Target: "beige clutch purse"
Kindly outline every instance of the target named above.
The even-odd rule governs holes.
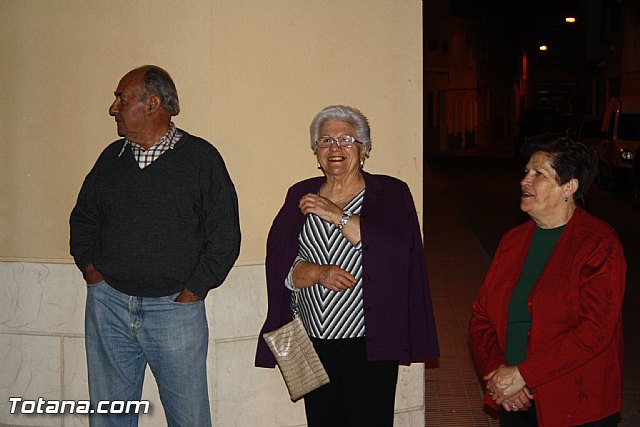
[[[295,402],[311,391],[329,382],[329,378],[307,334],[300,317],[296,314],[292,321],[273,331],[262,334],[275,358],[289,392],[291,400]]]

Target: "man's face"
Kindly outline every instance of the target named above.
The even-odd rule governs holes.
[[[115,99],[109,109],[109,114],[114,117],[117,124],[117,134],[134,142],[138,142],[137,138],[143,136],[149,125],[149,109],[147,105],[148,97],[146,101],[140,101],[140,92],[144,84],[143,73],[139,71],[132,71],[124,76],[120,81],[116,90],[114,93]]]

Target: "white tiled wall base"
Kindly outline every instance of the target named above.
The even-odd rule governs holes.
[[[9,397],[20,397],[26,400],[88,400],[83,332],[85,287],[82,277],[73,265],[11,262],[0,262],[0,425],[41,426],[87,426],[87,417],[79,415],[27,415],[11,414]],[[283,382],[277,369],[260,369],[253,366],[257,335],[266,313],[266,296],[263,265],[234,268],[223,286],[211,292],[206,300],[210,331],[208,367],[209,388],[214,426],[260,427],[305,426],[303,401],[294,404],[289,399]],[[401,367],[396,400],[395,427],[424,427],[424,365],[415,364],[408,367]],[[151,373],[147,368],[143,397],[151,402],[151,413],[140,417],[140,425],[146,427],[166,425],[156,386]]]

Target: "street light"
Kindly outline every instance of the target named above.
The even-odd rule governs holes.
[[[566,17],[565,20],[565,22],[570,23],[574,23],[576,22],[576,18],[574,17]]]
[[[548,46],[546,45],[540,45],[539,48],[540,51],[546,51],[548,50]]]

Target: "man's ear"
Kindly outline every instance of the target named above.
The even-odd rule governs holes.
[[[148,97],[147,102],[147,107],[149,112],[151,113],[157,111],[160,107],[161,109],[161,102],[159,96],[155,95],[152,95]]]

